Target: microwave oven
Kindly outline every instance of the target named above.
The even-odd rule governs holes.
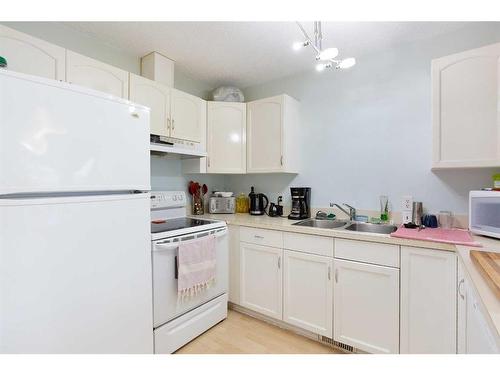
[[[470,191],[469,196],[469,227],[470,231],[476,234],[499,238],[500,238],[500,191]]]

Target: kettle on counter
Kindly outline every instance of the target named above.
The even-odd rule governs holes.
[[[252,215],[261,215],[265,214],[265,211],[269,203],[269,200],[265,194],[261,193],[256,193],[254,192],[254,188],[252,185],[251,190],[251,191],[249,195],[250,203],[250,209],[249,213]],[[264,205],[264,201],[265,199],[265,203]]]

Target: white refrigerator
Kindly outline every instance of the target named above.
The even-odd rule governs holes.
[[[150,235],[150,210],[149,109],[122,99],[66,83],[0,70],[0,353],[153,353]]]

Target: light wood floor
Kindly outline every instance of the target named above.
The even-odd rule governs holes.
[[[227,319],[212,328],[197,338],[178,350],[176,353],[183,354],[320,354],[333,353],[340,354],[341,352],[297,334],[229,309]]]

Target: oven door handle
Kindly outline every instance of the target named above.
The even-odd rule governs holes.
[[[224,230],[214,233],[214,236],[217,238],[221,237],[226,235],[228,231],[229,230],[225,229]]]
[[[180,242],[176,242],[174,243],[156,243],[154,246],[153,251],[156,252],[166,251],[173,250],[178,248]],[[225,229],[220,231],[213,234],[217,239],[226,235],[228,231],[229,230]],[[195,237],[198,238],[203,238],[201,237]]]

